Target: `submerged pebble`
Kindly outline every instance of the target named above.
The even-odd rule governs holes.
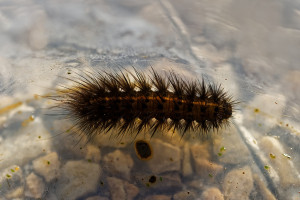
[[[41,198],[45,191],[45,184],[42,179],[35,174],[34,173],[30,173],[26,178],[26,183],[25,196],[38,199],[39,198]]]
[[[172,171],[180,171],[181,167],[181,149],[178,147],[162,141],[160,140],[153,140],[153,142],[151,142],[153,151],[153,158],[148,161],[148,164],[150,169],[153,173],[158,174],[165,172]]]
[[[44,156],[38,158],[33,161],[33,167],[36,172],[40,175],[44,177],[47,182],[49,182],[56,178],[58,178],[60,175],[60,167],[61,163],[60,162],[58,156],[56,152],[52,152]]]
[[[226,175],[223,182],[224,182],[223,187],[224,195],[225,199],[245,199],[243,200],[249,199],[249,196],[252,190],[254,185],[253,180],[251,168],[246,166],[241,168],[232,170],[228,173]]]
[[[58,178],[56,184],[55,182],[57,195],[60,199],[76,199],[87,194],[96,192],[98,188],[99,180],[102,174],[100,167],[98,164],[88,162],[86,161],[81,160],[77,161],[69,161],[63,166],[61,170],[61,174],[60,178]]]
[[[109,175],[113,176],[117,176],[124,177],[122,178],[129,180],[130,178],[131,172],[132,166],[133,168],[134,163],[130,155],[121,151],[117,149],[117,150],[114,151],[104,156],[103,161],[104,162],[103,167],[105,168]]]
[[[112,177],[108,177],[107,180],[109,187],[110,194],[110,198],[113,200],[117,200],[124,199],[131,200],[135,198],[139,192],[139,188],[134,185],[129,183],[129,182],[116,178]]]

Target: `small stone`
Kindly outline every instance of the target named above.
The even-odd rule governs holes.
[[[136,186],[125,181],[124,184],[124,188],[127,194],[127,198],[128,200],[133,199],[134,199],[135,195],[136,197],[139,192],[138,186],[137,188]]]
[[[147,200],[171,200],[171,196],[163,195],[150,195],[152,196],[148,196],[144,199]]]
[[[300,176],[291,160],[284,156],[285,153],[284,148],[277,139],[274,138],[269,136],[266,136],[261,139],[259,145],[265,154],[265,156],[269,158],[268,159],[271,165],[271,169],[276,171],[278,174],[280,178],[280,182],[281,186],[285,188],[289,188],[292,185],[296,185],[300,186]],[[277,156],[276,157],[275,159],[270,158],[269,155],[271,153]]]
[[[163,142],[159,140],[154,140],[152,144],[153,154],[153,158],[146,162],[148,162],[149,167],[154,174],[159,174],[164,172],[173,171],[180,171],[181,167],[181,149],[176,146],[166,143]]]
[[[26,177],[26,185],[25,196],[35,198],[41,198],[44,192],[45,186],[45,185],[42,179],[35,174],[33,172]]]
[[[93,145],[88,144],[86,148],[87,148],[87,152],[85,158],[87,160],[88,160],[92,161],[96,163],[99,163],[101,159],[101,155],[100,150],[99,148]]]
[[[18,165],[22,166],[29,162],[33,159],[43,154],[45,149],[50,149],[52,141],[51,139],[44,139],[52,136],[46,129],[42,123],[40,118],[36,117],[34,121],[28,124],[28,126],[22,127],[17,131],[13,129],[4,129],[1,135],[10,135],[1,142],[0,148],[0,152],[4,155],[0,157],[6,162],[0,162],[0,170],[11,165]]]
[[[13,191],[12,189],[10,193],[7,193],[6,198],[11,199],[18,199],[22,197],[24,193],[24,187],[20,186],[21,187],[14,188]]]
[[[249,195],[251,192],[253,188],[253,181],[251,169],[248,167],[244,167],[240,169],[234,169],[229,172],[225,177],[223,187],[224,195],[225,199],[241,199],[245,200],[249,199]]]
[[[107,180],[109,187],[111,198],[113,200],[118,200],[123,199],[132,200],[139,193],[139,189],[134,185],[120,179],[119,179],[112,177],[108,177]]]
[[[53,153],[50,153],[45,156],[38,158],[33,161],[33,167],[34,169],[37,173],[45,178],[48,183],[59,176],[60,162],[58,158],[58,156],[56,152],[51,152]]]
[[[58,180],[57,184],[57,195],[59,199],[76,199],[80,197],[88,194],[97,191],[97,186],[99,182],[99,179],[101,175],[101,170],[98,164],[80,160],[82,161],[68,161],[62,168],[61,176]]]
[[[132,167],[133,167],[134,163],[130,155],[128,154],[126,154],[119,150],[115,150],[115,151],[108,154],[103,158],[104,164],[104,166],[109,173],[109,174],[114,175],[114,176],[119,175],[124,178],[128,180],[130,179],[130,175]]]
[[[202,177],[213,177],[221,171],[222,171],[223,167],[222,165],[219,165],[210,161],[209,162],[210,156],[210,155],[207,149],[208,149],[208,143],[200,145],[195,145],[191,147],[191,149],[192,155],[194,160],[195,168],[196,173],[200,175]]]
[[[203,192],[201,197],[203,197],[200,199],[207,200],[224,200],[224,197],[220,190],[218,188],[212,187],[213,188],[209,188],[207,189]]]

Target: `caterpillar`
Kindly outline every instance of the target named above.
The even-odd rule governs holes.
[[[169,71],[161,75],[151,67],[149,76],[133,67],[133,72],[107,72],[103,71],[93,72],[86,72],[82,75],[77,74],[79,79],[70,79],[75,85],[70,87],[65,86],[61,93],[54,99],[59,102],[58,107],[64,110],[74,123],[74,127],[84,133],[90,141],[94,136],[103,132],[107,132],[112,129],[117,129],[119,135],[133,130],[137,135],[144,130],[149,130],[151,137],[159,130],[177,130],[181,132],[182,136],[188,131],[206,133],[211,130],[217,130],[224,126],[228,125],[236,103],[231,96],[227,94],[221,86],[211,83],[206,84],[204,80],[187,80],[177,74],[173,71]]]

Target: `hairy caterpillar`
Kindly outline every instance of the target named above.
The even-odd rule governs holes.
[[[71,80],[75,85],[71,87],[65,87],[65,90],[54,99],[59,102],[58,106],[67,112],[67,114],[74,122],[76,127],[90,139],[97,134],[108,131],[114,128],[118,128],[119,134],[123,134],[129,131],[135,131],[137,135],[143,130],[149,129],[151,137],[156,133],[158,129],[169,130],[178,130],[184,135],[188,130],[205,133],[212,129],[217,130],[228,124],[234,110],[233,106],[236,102],[225,92],[221,86],[210,83],[206,84],[204,80],[200,81],[187,81],[180,77],[172,71],[167,72],[164,77],[160,75],[152,68],[149,76],[133,68],[135,72],[115,72],[111,73],[102,71],[80,75],[78,80]]]

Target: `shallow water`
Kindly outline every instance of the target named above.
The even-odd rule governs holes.
[[[299,91],[299,53],[300,4],[296,1],[228,1],[176,1],[103,1],[1,1],[0,6],[0,103],[0,199],[180,199],[299,199],[300,172]],[[89,144],[75,131],[68,131],[73,124],[59,110],[51,109],[56,103],[43,96],[55,93],[60,86],[71,84],[66,78],[73,78],[84,71],[122,68],[129,69],[133,66],[145,72],[152,68],[163,71],[171,69],[189,79],[202,78],[208,81],[219,83],[240,102],[235,113],[230,127],[206,135],[190,132],[183,137],[177,132],[159,132],[152,139],[147,131],[137,136],[114,137],[114,132],[100,135]],[[135,145],[136,140],[147,141],[153,153],[149,159],[141,160],[136,154]]]

